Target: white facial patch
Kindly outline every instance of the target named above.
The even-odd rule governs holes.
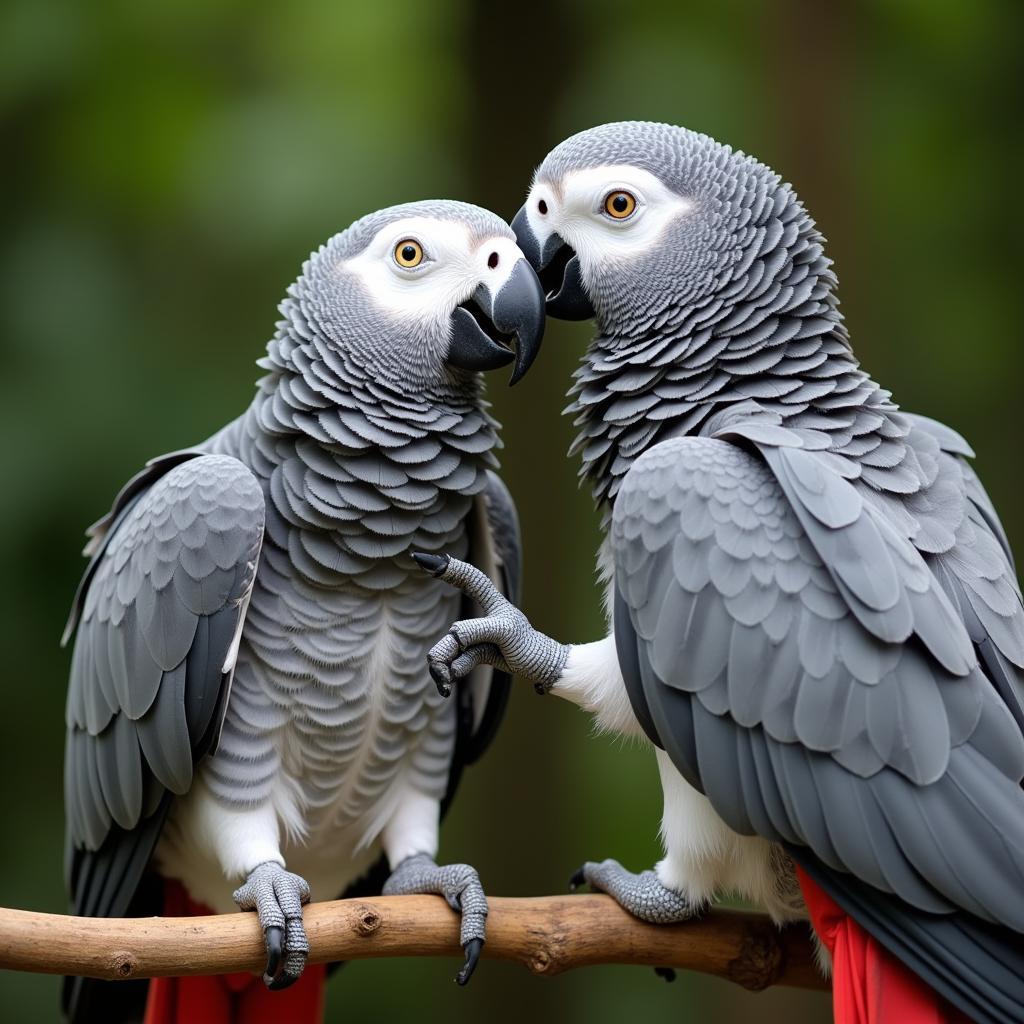
[[[590,269],[601,262],[625,260],[648,253],[670,223],[693,208],[692,203],[673,192],[648,171],[631,165],[612,165],[570,172],[558,184],[558,191],[544,181],[534,184],[527,202],[527,219],[541,245],[555,232],[576,251],[585,277]],[[617,220],[605,209],[608,197],[617,192],[625,192],[635,200],[636,205],[631,215]]]
[[[375,302],[394,316],[422,321],[428,319],[441,321],[450,316],[455,307],[469,298],[481,283],[487,283],[493,296],[508,279],[516,262],[524,258],[513,239],[501,237],[472,241],[467,226],[456,221],[414,217],[393,222],[382,229],[359,255],[343,264],[344,269],[358,277]],[[395,252],[410,240],[423,251],[422,262],[411,268],[401,266]]]

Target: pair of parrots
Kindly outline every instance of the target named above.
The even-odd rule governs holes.
[[[435,864],[439,822],[464,767],[479,756],[499,724],[513,674],[590,711],[603,729],[646,737],[655,748],[664,794],[664,860],[637,875],[611,860],[587,862],[576,876],[648,922],[683,922],[729,891],[760,905],[778,922],[809,918],[830,960],[838,1021],[1024,1020],[1024,611],[1007,539],[957,432],[901,410],[860,368],[849,343],[822,237],[790,186],[757,160],[696,132],[661,123],[609,123],[571,137],[547,155],[511,228],[490,212],[455,202],[417,202],[365,216],[313,254],[287,293],[250,408],[203,444],[157,458],[128,483],[89,536],[89,562],[68,627],[75,638],[67,707],[67,873],[76,913],[103,916],[254,910],[267,942],[265,978],[157,980],[148,986],[147,1022],[317,1019],[324,969],[308,966],[302,905],[348,892],[441,893],[461,915],[467,981],[485,940],[486,896],[471,866]],[[568,646],[535,631],[519,608],[520,542],[514,503],[495,472],[498,426],[486,409],[481,372],[514,363],[514,382],[538,356],[546,314],[597,324],[571,390],[581,460],[605,524],[597,565],[606,586],[608,637]],[[64,1005],[74,1022],[139,1019],[146,990],[69,978]]]

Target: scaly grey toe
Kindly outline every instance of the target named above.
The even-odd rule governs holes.
[[[310,950],[302,919],[302,907],[310,898],[309,886],[303,878],[286,870],[277,862],[266,862],[255,867],[244,883],[234,892],[233,899],[242,911],[256,911],[263,932],[267,953],[267,963],[263,979],[269,989],[277,990],[285,988],[297,981],[303,971]]]
[[[593,889],[606,893],[628,912],[639,919],[650,923],[663,924],[675,923],[691,919],[698,912],[685,896],[666,887],[660,882],[653,870],[646,870],[638,874],[629,872],[613,859],[607,859],[601,862],[586,862],[574,875],[571,882],[573,888],[586,881]]]
[[[396,867],[383,888],[383,895],[441,894],[452,908],[461,914],[460,940],[466,955],[466,960],[455,980],[462,986],[467,983],[477,965],[485,938],[486,919],[488,911],[487,900],[476,870],[465,864],[437,865],[431,857],[425,854],[416,854],[405,859]]]

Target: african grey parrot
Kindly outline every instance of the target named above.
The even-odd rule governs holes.
[[[634,875],[612,860],[586,864],[577,875],[647,921],[683,921],[727,889],[763,906],[777,922],[809,916],[832,955],[837,1019],[934,1021],[935,990],[977,1021],[1024,1020],[1024,613],[1010,549],[993,506],[968,462],[973,451],[956,432],[928,418],[903,413],[857,364],[838,306],[837,282],[814,223],[791,188],[759,161],[694,132],[663,124],[618,122],[576,134],[547,155],[514,226],[521,246],[551,288],[547,309],[555,316],[596,320],[597,331],[571,389],[584,477],[592,483],[606,530],[597,565],[607,585],[608,638],[568,647],[535,631],[521,613],[465,562],[431,553],[419,562],[475,596],[488,617],[456,623],[431,654],[432,671],[444,690],[476,664],[494,663],[590,710],[604,729],[648,737],[655,746],[664,794],[664,858],[653,870]]]
[[[486,747],[503,713],[509,679],[486,668],[456,707],[440,699],[427,670],[425,654],[460,608],[458,594],[419,573],[407,549],[452,549],[479,562],[510,598],[519,593],[520,553],[516,510],[495,469],[498,424],[488,413],[479,372],[515,361],[513,382],[525,373],[538,352],[544,325],[544,292],[505,222],[485,210],[456,202],[419,202],[365,216],[313,254],[282,304],[254,401],[244,413],[204,443],[154,460],[121,491],[110,513],[90,530],[87,567],[64,639],[77,628],[68,692],[65,779],[69,884],[76,913],[93,916],[147,915],[165,909],[256,910],[269,950],[265,984],[282,989],[300,977],[308,950],[300,909],[311,893],[335,899],[364,874],[387,893],[440,892],[462,915],[465,982],[475,966],[484,936],[486,899],[472,867],[435,865],[439,820],[462,771]],[[256,999],[263,987],[237,997],[222,989],[194,989],[162,979],[150,987],[150,1021],[187,1020],[191,998],[213,1017],[212,1000]],[[70,979],[65,1008],[76,1021],[129,1018],[138,1007],[122,1005],[123,987]],[[270,1003],[277,1016],[298,1021],[322,998],[322,973]]]

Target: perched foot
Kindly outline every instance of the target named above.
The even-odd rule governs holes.
[[[547,692],[561,676],[569,654],[569,647],[534,629],[524,614],[504,597],[485,574],[470,564],[448,556],[412,552],[413,559],[426,571],[463,591],[481,607],[485,617],[457,621],[428,654],[428,668],[442,696],[449,696],[454,681],[463,678],[479,665],[485,663],[532,681],[539,693]]]
[[[694,917],[698,911],[683,895],[665,887],[658,879],[654,871],[647,870],[635,875],[628,871],[612,858],[599,863],[588,862],[575,872],[570,881],[570,888],[574,889],[587,882],[595,890],[605,892],[629,913],[643,921],[659,924],[677,923]]]
[[[233,899],[242,911],[256,911],[264,936],[267,953],[267,963],[263,980],[269,989],[276,990],[287,988],[301,977],[309,951],[309,946],[302,922],[302,907],[310,898],[309,886],[303,878],[287,871],[278,863],[272,861],[259,864],[250,874],[243,885],[234,892]]]
[[[460,940],[465,954],[465,962],[455,979],[459,985],[465,985],[472,975],[479,960],[485,937],[485,926],[488,909],[486,897],[475,869],[465,864],[438,865],[427,854],[416,854],[405,859],[394,870],[383,888],[383,895],[441,894],[453,909],[461,914]]]

